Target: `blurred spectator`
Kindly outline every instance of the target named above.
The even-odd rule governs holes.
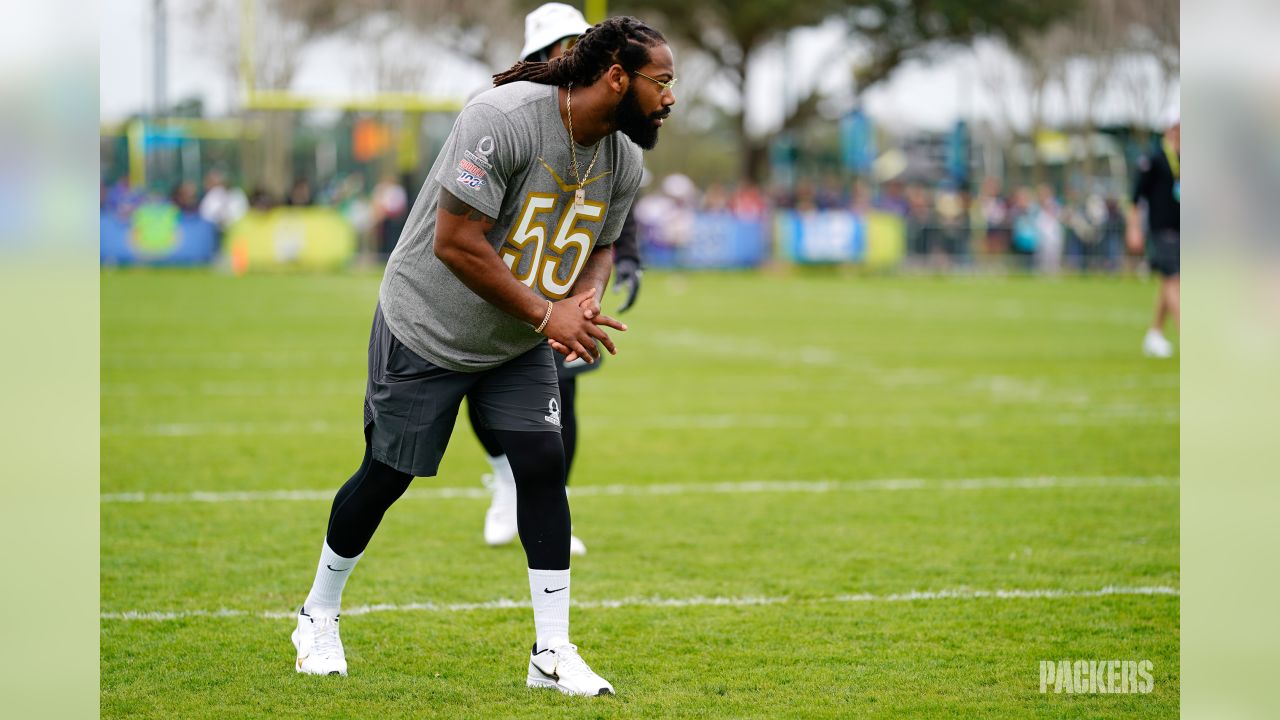
[[[869,183],[865,180],[861,178],[855,181],[852,194],[851,209],[856,213],[865,218],[866,214],[872,210],[872,204],[871,199],[872,195]]]
[[[112,213],[123,219],[127,219],[140,204],[145,201],[145,194],[131,188],[127,179],[122,177],[106,189],[103,201],[103,210]]]
[[[1063,252],[1064,234],[1061,220],[1062,210],[1049,184],[1040,184],[1038,191],[1038,203],[1035,222],[1037,232],[1036,261],[1037,269],[1046,274],[1056,274],[1060,271]]]
[[[922,256],[928,253],[932,244],[932,239],[936,219],[933,215],[933,211],[929,199],[928,191],[920,185],[912,184],[906,189],[907,211],[906,220],[907,250],[909,254]]]
[[[1117,268],[1120,248],[1115,241],[1123,242],[1123,218],[1111,218],[1108,202],[1099,191],[1093,191],[1082,198],[1077,194],[1071,195],[1064,209],[1063,222],[1066,232],[1066,258],[1075,268],[1085,271]],[[1120,237],[1114,236],[1116,219],[1120,221]]]
[[[765,197],[758,187],[747,180],[737,185],[730,199],[730,208],[734,214],[740,218],[748,220],[762,220],[767,210],[767,205]]]
[[[951,258],[960,258],[967,255],[967,243],[969,232],[968,210],[966,200],[959,191],[947,189],[937,193],[935,206],[936,212],[937,227],[932,238],[934,242],[929,248],[930,253],[941,256],[940,260]]]
[[[702,210],[706,212],[719,213],[726,212],[729,208],[730,197],[727,191],[723,185],[719,183],[711,183],[705,192],[702,199]]]
[[[781,183],[775,182],[771,184],[767,193],[767,199],[774,207],[786,209],[795,209],[794,196],[790,190]]]
[[[362,252],[371,252],[374,247],[373,231],[375,227],[374,213],[371,201],[365,197],[363,176],[353,172],[334,185],[332,203],[355,231],[359,240],[359,246]]]
[[[195,183],[188,181],[182,181],[175,188],[171,194],[170,199],[179,209],[183,214],[194,214],[198,212],[199,205],[197,189]]]
[[[1010,212],[1012,235],[1011,249],[1017,266],[1027,270],[1032,269],[1032,261],[1038,242],[1038,231],[1036,221],[1036,208],[1032,200],[1031,191],[1025,187],[1019,187],[1014,192]]]
[[[905,218],[909,211],[909,203],[901,181],[897,180],[891,180],[882,186],[880,193],[875,202],[876,208]]]
[[[296,179],[290,190],[285,203],[290,206],[301,207],[311,206],[314,202],[312,186],[308,178],[304,176]]]
[[[981,194],[975,206],[983,227],[983,249],[987,254],[1000,255],[1010,251],[1012,230],[1010,207],[1002,196],[1000,180],[993,176],[988,176],[982,181]]]
[[[1119,201],[1116,197],[1107,197],[1104,201],[1104,215],[1099,232],[1100,238],[1099,242],[1103,268],[1113,272],[1121,269],[1123,261],[1124,241],[1126,230],[1125,221]]]
[[[238,187],[228,186],[224,174],[218,170],[211,170],[206,174],[204,182],[205,191],[199,205],[199,212],[202,218],[216,226],[220,233],[247,213],[249,203],[243,192]]]
[[[692,239],[695,211],[698,206],[698,191],[696,186],[688,177],[681,174],[672,174],[662,180],[657,191],[648,194],[636,201],[635,216],[641,235],[642,245],[654,245],[661,257],[662,249],[681,248]]]
[[[813,183],[808,180],[802,180],[797,183],[791,203],[792,207],[799,212],[813,212],[819,209],[817,198],[817,193]]]
[[[259,186],[250,194],[250,206],[252,210],[259,211],[268,211],[274,208],[277,204],[276,198],[266,188]]]
[[[1063,255],[1064,266],[1073,269],[1084,270],[1096,239],[1096,229],[1089,215],[1087,205],[1088,199],[1075,190],[1068,190],[1061,208],[1061,219],[1064,240]]]
[[[824,176],[820,189],[816,192],[815,201],[819,210],[838,210],[847,208],[849,204],[849,197],[845,191],[844,184],[836,174],[830,172]]]
[[[373,190],[371,201],[374,220],[378,242],[376,250],[383,255],[390,255],[396,244],[404,227],[409,209],[407,192],[392,173],[383,175]]]

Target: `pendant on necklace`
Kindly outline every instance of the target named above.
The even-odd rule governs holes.
[[[574,204],[576,208],[581,209],[585,204],[585,188],[579,187],[575,192]]]

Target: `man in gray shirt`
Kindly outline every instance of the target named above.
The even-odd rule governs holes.
[[[364,408],[366,451],[361,467],[336,494],[316,576],[293,633],[297,672],[346,675],[347,667],[338,631],[341,591],[386,511],[414,478],[435,475],[464,395],[469,397],[508,455],[516,479],[519,534],[527,556],[536,635],[528,665],[527,684],[577,695],[612,694],[613,687],[588,667],[568,638],[570,513],[566,495],[558,384],[552,352],[595,363],[600,343],[613,354],[616,349],[603,327],[625,330],[625,325],[600,313],[599,301],[613,265],[611,248],[640,183],[640,148],[652,148],[674,101],[674,56],[661,34],[635,18],[612,18],[591,28],[566,55],[546,63],[517,63],[464,108],[421,190],[384,276],[370,337],[368,382]]]
[[[468,415],[476,438],[483,448],[492,473],[483,476],[482,482],[492,493],[491,503],[485,514],[483,538],[491,546],[507,545],[517,538],[517,492],[514,476],[505,451],[479,415],[476,403],[468,402]],[[545,62],[561,57],[591,27],[577,8],[558,2],[548,2],[531,11],[525,18],[525,44],[521,52],[521,60]],[[588,364],[582,359],[566,364],[563,356],[556,354],[562,426],[561,435],[565,453],[566,485],[571,480],[577,450],[580,425],[577,412],[578,377],[601,368],[602,362]],[[635,303],[642,276],[641,263],[633,205],[623,223],[613,248],[614,292],[624,291],[626,295],[616,311],[621,314]],[[587,547],[575,532],[570,539],[571,555],[585,555]]]

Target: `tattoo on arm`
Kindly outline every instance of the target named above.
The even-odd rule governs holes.
[[[496,220],[469,205],[446,190],[442,189],[439,192],[439,208],[455,216],[462,216],[469,221],[484,222],[486,234],[494,225]]]

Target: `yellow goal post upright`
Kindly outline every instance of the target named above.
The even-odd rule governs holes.
[[[361,97],[333,96],[298,93],[280,90],[262,90],[257,88],[253,53],[256,25],[255,0],[242,0],[240,71],[244,110],[268,111],[302,111],[318,109],[331,109],[385,113],[394,112],[404,113],[397,142],[397,169],[402,173],[415,171],[420,163],[420,151],[417,131],[423,114],[432,112],[455,113],[461,110],[464,100],[456,98],[442,98],[412,93],[378,93]]]

